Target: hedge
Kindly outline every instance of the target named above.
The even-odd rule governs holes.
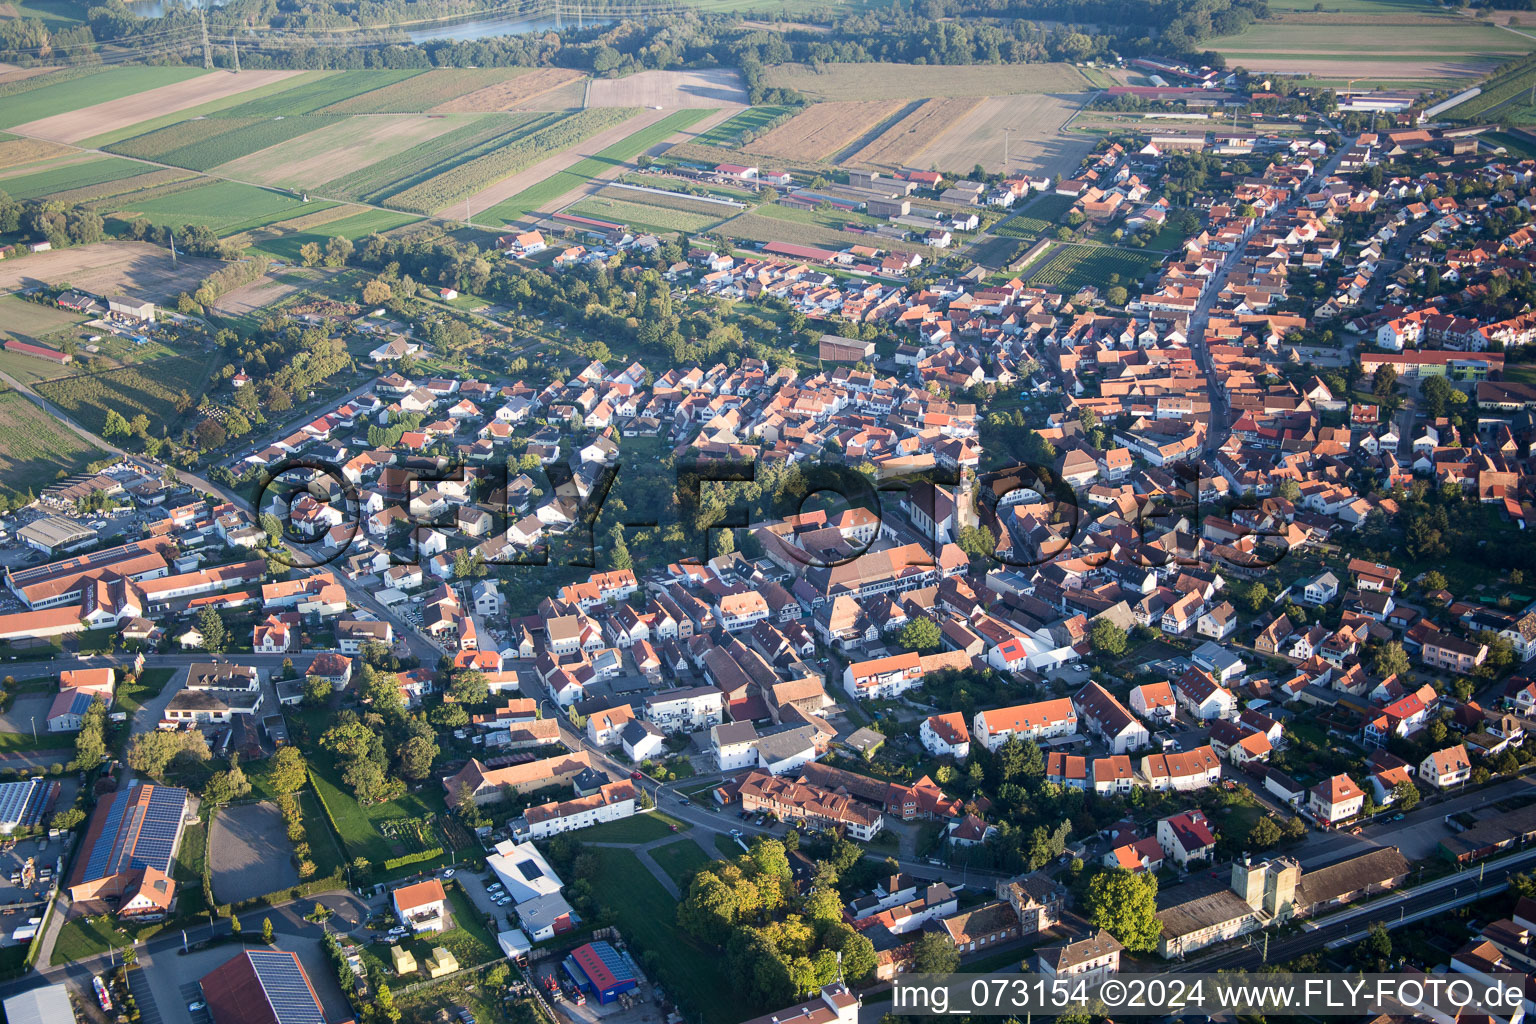
[[[410,865],[419,863],[437,858],[443,855],[445,851],[439,845],[394,858],[386,859],[383,866],[386,872]]]

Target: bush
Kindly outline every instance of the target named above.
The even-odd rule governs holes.
[[[410,865],[432,860],[441,856],[444,851],[440,846],[436,846],[385,860],[383,869],[390,871]]]

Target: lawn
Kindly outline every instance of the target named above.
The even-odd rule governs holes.
[[[306,204],[298,196],[230,181],[218,181],[172,195],[137,203],[131,197],[125,197],[114,211],[118,218],[129,221],[142,217],[157,226],[204,225],[223,236],[291,218],[303,213],[313,213],[334,204],[310,202]]]
[[[676,111],[581,161],[489,209],[482,216],[509,224],[535,212],[548,212],[545,207],[614,166],[630,162],[653,146],[708,115],[710,111],[702,109],[686,109]]]
[[[131,719],[139,710],[144,702],[158,696],[176,673],[176,668],[148,668],[134,682],[121,684],[117,692],[117,704],[120,710],[126,711]]]
[[[649,850],[650,854],[681,889],[689,877],[712,860],[702,850],[692,839],[684,839]]]
[[[69,311],[27,300],[17,296],[0,296],[0,332],[24,341],[38,343],[48,335],[77,326],[84,322],[84,318]]]
[[[0,392],[0,459],[0,492],[19,494],[31,490],[34,494],[56,478],[82,472],[88,464],[105,455],[73,432],[62,428],[55,420],[18,392],[8,389]]]
[[[746,1002],[739,989],[731,983],[716,952],[697,945],[681,933],[676,924],[676,903],[631,851],[615,848],[597,848],[590,850],[601,865],[593,887],[624,937],[639,954],[652,953],[656,978],[687,1011],[699,1012],[711,1024],[730,1024],[750,1017],[758,1010]]]
[[[66,921],[59,929],[51,963],[53,967],[89,958],[105,952],[110,948],[122,948],[131,944],[136,932],[119,930],[109,919],[80,917]],[[138,931],[139,935],[160,931],[160,925],[152,925]]]
[[[0,127],[11,127],[35,120],[80,109],[113,99],[184,81],[206,73],[203,69],[179,66],[155,66],[135,65],[106,69],[94,74],[46,85],[15,95],[7,96],[0,108]]]
[[[207,823],[201,819],[197,823],[186,826],[173,868],[172,876],[178,887],[177,915],[181,917],[194,917],[207,913],[207,908],[201,884],[207,846]]]
[[[331,237],[342,236],[355,241],[376,232],[381,233],[421,220],[416,215],[378,210],[369,210],[362,213],[324,224],[310,230],[293,232],[259,242],[253,248],[283,260],[297,263],[303,245],[313,242],[323,247]]]
[[[580,831],[580,839],[584,842],[607,842],[631,844],[643,843],[668,836],[673,833],[673,824],[680,831],[690,828],[690,824],[670,817],[658,811],[652,811],[613,821],[591,826]]]
[[[731,859],[745,852],[742,846],[732,837],[723,833],[716,833],[714,837],[714,844],[726,859]]]

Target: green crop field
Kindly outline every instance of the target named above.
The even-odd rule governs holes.
[[[607,147],[593,156],[580,161],[486,211],[487,219],[499,219],[504,223],[511,223],[536,212],[546,212],[545,207],[612,167],[631,161],[639,155],[676,132],[702,119],[710,111],[699,109],[686,109],[677,111]]]
[[[112,212],[127,221],[141,216],[156,226],[204,225],[221,235],[233,234],[307,213],[317,212],[335,204],[317,202],[303,203],[299,197],[231,181],[216,181],[192,189],[145,201],[137,201],[131,196],[117,201]]]
[[[656,232],[698,232],[712,227],[735,211],[720,206],[718,213],[706,214],[675,210],[656,205],[644,205],[644,197],[637,197],[641,202],[620,201],[601,197],[590,197],[570,207],[568,212],[600,219],[618,221],[635,228]]]
[[[82,471],[91,462],[105,455],[71,431],[65,429],[20,393],[7,389],[0,392],[0,438],[4,438],[4,444],[0,444],[0,492],[15,494],[31,490],[35,493],[61,475],[68,476]]]
[[[202,388],[206,365],[202,356],[176,355],[142,365],[42,382],[35,386],[39,393],[91,432],[99,434],[105,421],[107,409],[115,409],[129,420],[143,412],[156,427],[176,418],[175,404],[183,391],[195,402]]]
[[[756,132],[774,120],[792,112],[792,108],[777,106],[757,106],[746,110],[717,125],[693,140],[695,143],[733,148],[739,145],[742,134],[749,131]]]
[[[515,145],[500,146],[481,156],[457,165],[391,197],[388,205],[413,212],[430,213],[461,201],[504,179],[597,133],[621,123],[635,114],[634,108],[592,108],[576,112],[519,139]]]
[[[147,169],[145,165],[130,160],[108,157],[20,175],[0,178],[0,190],[17,199],[28,199],[50,196],[62,191],[94,185],[141,174]]]
[[[458,165],[481,156],[559,120],[562,115],[554,113],[486,114],[436,138],[419,143],[385,160],[332,180],[325,185],[326,194],[363,201],[378,202],[421,183]]]
[[[513,78],[528,69],[499,67],[474,69],[438,68],[414,76],[332,104],[322,111],[329,114],[419,113],[484,87]]]
[[[47,84],[18,94],[8,95],[0,106],[0,127],[9,127],[98,104],[112,99],[187,80],[206,73],[202,68],[133,65],[105,69],[93,74],[57,82],[52,75],[42,77]]]
[[[206,103],[121,127],[109,132],[79,142],[83,148],[108,148],[117,143],[184,122],[221,113],[231,107],[297,88],[326,74],[319,71],[306,71],[271,82],[257,88],[220,97]]]
[[[1056,248],[1029,278],[1029,284],[1051,288],[1068,293],[1089,285],[1102,289],[1110,285],[1111,274],[1119,274],[1119,283],[1133,289],[1138,281],[1160,263],[1157,256],[1106,246],[1065,245]]]
[[[187,121],[112,145],[110,151],[201,171],[206,170],[289,140],[332,123],[330,118],[295,116],[279,118],[249,118],[219,117]]]
[[[393,70],[342,71],[312,80],[299,87],[237,105],[227,110],[229,116],[241,117],[290,116],[311,113],[376,89],[387,87],[422,73],[420,69],[397,69]]]
[[[330,238],[340,236],[355,240],[376,232],[381,233],[419,220],[415,215],[376,210],[369,211],[321,225],[311,230],[295,232],[255,244],[257,250],[290,262],[298,261],[302,245],[313,242],[323,247]]]

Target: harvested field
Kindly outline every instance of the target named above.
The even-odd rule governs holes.
[[[914,110],[889,127],[874,140],[854,154],[847,162],[852,164],[895,168],[915,165],[919,156],[952,124],[961,119],[982,101],[975,97],[948,97],[924,101]]]
[[[174,168],[160,168],[138,175],[54,193],[51,198],[67,202],[84,203],[93,203],[119,196],[159,187],[182,181],[190,181],[194,176],[191,172]]]
[[[80,289],[100,295],[130,293],[163,304],[175,298],[180,292],[193,290],[204,277],[225,265],[220,261],[182,255],[173,266],[168,250],[143,242],[112,241],[72,247],[28,255],[26,259],[0,261],[0,291],[9,292],[40,282],[55,285],[67,282]]]
[[[988,171],[1027,172],[1045,177],[1074,170],[1082,157],[1092,150],[1096,139],[1063,135],[1059,130],[1081,105],[1085,96],[1057,95],[1013,96],[989,97],[956,121],[923,151],[923,165],[967,172],[978,163]],[[1009,167],[1003,168],[1004,129],[1008,129]]]
[[[271,311],[272,307],[302,292],[313,294],[332,279],[347,272],[339,268],[314,267],[279,271],[254,283],[224,294],[212,307],[213,311],[227,317],[247,317]],[[316,240],[314,236],[289,236],[274,244],[283,246],[297,239],[297,245]],[[323,245],[326,238],[322,237],[317,240]]]
[[[0,448],[0,492],[19,493],[31,490],[35,493],[62,473],[67,476],[82,472],[89,463],[106,454],[92,447],[74,432],[66,429],[19,392],[7,389],[0,393],[0,436],[5,439]]]
[[[6,98],[0,113],[0,129],[31,122],[100,103],[103,96],[127,96],[171,84],[183,82],[209,74],[200,68],[134,65],[104,69],[70,69],[39,78],[5,84],[0,94]]]
[[[297,189],[314,190],[324,183],[370,166],[414,145],[431,140],[460,126],[455,119],[440,116],[414,115],[381,115],[338,119],[325,127],[252,153],[219,166],[219,173],[233,178]]]
[[[714,69],[683,71],[646,71],[616,79],[592,79],[588,86],[586,100],[588,107],[619,107],[634,106],[671,108],[716,108],[732,105],[747,106],[748,95],[738,72],[733,69]]]
[[[208,184],[162,197],[145,201],[135,196],[124,197],[112,207],[112,212],[124,219],[143,217],[156,226],[205,225],[221,237],[284,220],[307,210],[318,211],[318,204],[304,204],[299,197],[230,181],[213,181]]]
[[[292,861],[293,845],[288,841],[285,823],[277,806],[269,802],[221,808],[214,820],[209,841],[209,862],[213,867],[212,882],[215,899],[222,903],[239,902],[296,885],[300,879]]]
[[[513,110],[566,85],[581,79],[583,75],[575,70],[559,68],[539,68],[518,73],[514,76],[445,101],[430,109],[431,113],[492,112]],[[513,73],[517,69],[499,69],[504,75]]]
[[[420,113],[522,74],[527,69],[507,68],[459,69],[455,68],[437,68],[330,105],[318,112],[326,114]]]
[[[211,72],[193,79],[143,91],[69,112],[17,125],[14,130],[18,133],[67,143],[72,143],[172,112],[186,109],[223,97],[251,90],[300,73],[286,70],[258,70],[239,73]]]
[[[898,100],[880,100],[819,103],[757,139],[745,148],[745,152],[805,161],[826,159],[895,113],[902,106]]]
[[[768,85],[792,88],[811,98],[838,101],[930,98],[1081,91],[1091,84],[1077,68],[1065,63],[990,65],[916,65],[889,63],[826,63],[818,71],[805,64],[785,64],[765,69]]]
[[[205,171],[317,129],[328,123],[325,118],[296,116],[281,118],[248,118],[220,117],[189,120],[111,145],[110,151],[201,171]]]
[[[74,151],[62,146],[48,141],[29,139],[9,139],[0,143],[0,168],[7,168],[68,154]]]
[[[460,164],[467,162],[555,121],[560,114],[512,114],[481,115],[449,132],[396,154],[390,158],[328,182],[326,192],[339,197],[378,202]]]

